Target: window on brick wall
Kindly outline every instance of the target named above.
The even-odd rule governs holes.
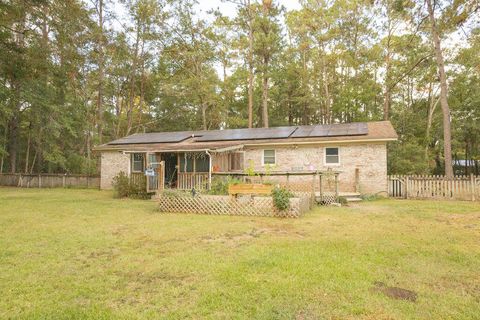
[[[268,165],[272,165],[276,164],[276,154],[275,150],[263,150],[262,164],[265,165],[270,164]]]
[[[338,147],[328,147],[326,148],[325,149],[325,164],[328,165],[336,165],[340,164],[340,160],[339,149]]]
[[[144,170],[144,163],[145,155],[142,153],[133,153],[131,156],[131,171],[134,172],[143,172]]]

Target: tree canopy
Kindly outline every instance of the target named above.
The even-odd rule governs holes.
[[[64,0],[5,0],[0,5],[0,172],[49,172],[94,173],[98,170],[98,155],[92,153],[93,146],[136,132],[212,129],[336,123],[390,119],[399,134],[399,141],[389,145],[389,169],[391,173],[442,174],[445,168],[445,121],[451,122],[451,148],[454,160],[480,160],[480,47],[479,4],[473,0],[412,1],[408,0],[300,0],[300,9],[288,11],[276,0],[229,0],[238,7],[235,16],[226,16],[218,9],[199,16],[200,3],[194,0]],[[443,91],[437,48],[444,59],[446,86]],[[445,117],[444,103],[449,106],[449,117]],[[459,47],[455,42],[459,37],[464,39]],[[456,173],[469,173],[467,168]]]

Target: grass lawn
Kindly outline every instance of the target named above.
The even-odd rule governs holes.
[[[112,193],[93,190],[0,188],[0,318],[57,319],[149,319],[153,318],[274,319],[480,319],[480,203],[386,200],[367,202],[344,208],[325,207],[316,209],[301,219],[289,219],[163,214],[156,211],[154,201],[112,199]],[[390,286],[414,291],[417,301],[392,298]]]

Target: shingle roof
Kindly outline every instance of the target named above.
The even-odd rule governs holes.
[[[95,151],[111,150],[150,151],[148,150],[163,151],[212,150],[238,145],[261,145],[289,143],[304,143],[376,140],[389,141],[397,139],[397,134],[389,121],[377,121],[373,122],[364,122],[345,124],[339,124],[308,126],[294,126],[290,127],[242,129],[224,130],[198,131],[163,132],[134,134],[96,147]],[[318,132],[328,133],[320,136],[309,136],[294,134],[300,130],[311,132],[310,127]],[[206,139],[209,135],[212,139]],[[255,132],[261,133],[256,136]],[[328,132],[332,132],[329,136]]]

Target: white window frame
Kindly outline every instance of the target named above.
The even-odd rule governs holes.
[[[274,149],[263,149],[262,152],[262,166],[271,165],[276,165],[277,163],[276,150]],[[270,163],[266,164],[265,161],[265,151],[273,151],[274,153],[274,163]]]
[[[341,162],[341,156],[340,147],[336,146],[330,146],[328,147],[324,147],[324,165],[327,166],[340,166]],[[338,162],[336,163],[327,163],[327,149],[334,149],[335,147],[338,151]]]

